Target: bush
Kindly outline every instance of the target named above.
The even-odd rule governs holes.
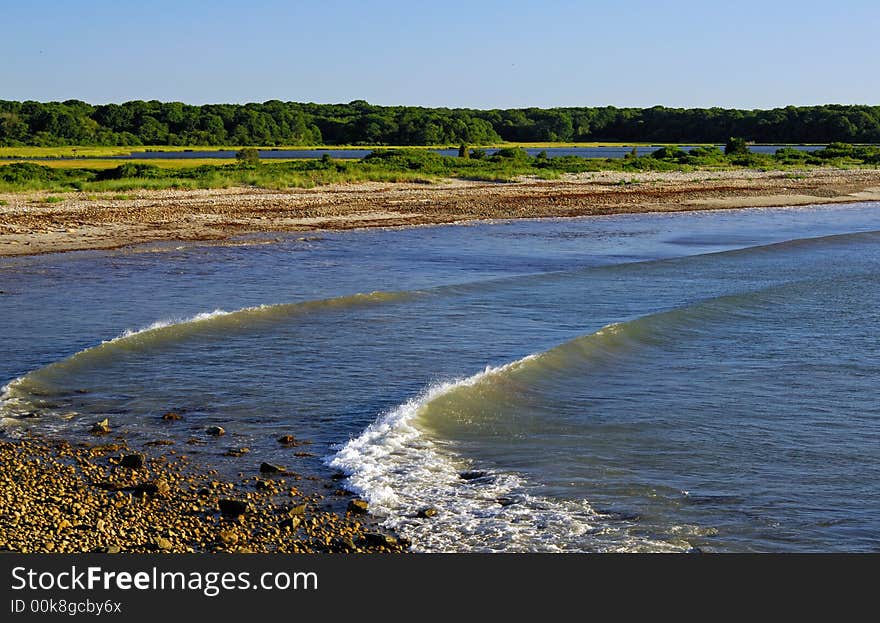
[[[115,168],[102,171],[98,173],[96,179],[100,181],[107,180],[117,180],[129,178],[146,179],[156,179],[165,177],[165,172],[157,166],[143,163],[126,163]]]
[[[23,162],[19,162],[0,167],[0,180],[12,184],[19,184],[37,181],[53,181],[58,179],[56,170],[46,166]]]
[[[397,149],[393,150],[375,150],[363,158],[361,162],[377,165],[383,165],[390,168],[418,171],[429,171],[442,169],[444,164],[443,157],[433,151],[416,149]]]
[[[662,160],[672,160],[680,162],[687,158],[687,154],[682,150],[675,146],[665,146],[651,153],[649,157]]]
[[[745,155],[750,153],[746,139],[739,137],[730,137],[727,142],[724,153],[729,156],[734,155]]]
[[[247,147],[240,150],[236,153],[236,159],[240,162],[254,164],[260,162],[260,155],[258,149],[251,147]]]
[[[516,164],[526,164],[532,159],[525,150],[521,148],[503,148],[494,153],[490,159],[495,162],[504,162]]]

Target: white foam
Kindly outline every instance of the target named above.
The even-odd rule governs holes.
[[[454,452],[451,443],[430,439],[418,428],[418,417],[424,407],[437,398],[455,389],[473,385],[518,366],[540,355],[532,355],[506,365],[487,369],[470,377],[433,385],[420,395],[383,414],[357,437],[338,447],[336,453],[325,460],[326,464],[347,474],[346,487],[369,502],[372,513],[381,519],[381,525],[412,541],[414,550],[428,552],[469,551],[680,551],[684,546],[630,537],[628,531],[629,524],[597,514],[586,500],[554,500],[529,493],[528,483],[514,473],[493,473],[475,480],[463,480],[459,473],[470,466]],[[436,509],[438,514],[428,520],[417,517],[419,511],[429,507]]]

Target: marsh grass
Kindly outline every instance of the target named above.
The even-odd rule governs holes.
[[[701,147],[685,152],[677,148],[664,147],[646,155],[615,159],[588,159],[572,156],[549,158],[542,156],[533,157],[521,149],[509,146],[490,156],[465,158],[442,156],[426,149],[388,149],[375,151],[361,160],[334,159],[326,155],[319,159],[276,160],[247,163],[226,159],[118,160],[73,160],[36,162],[16,162],[0,166],[0,191],[15,192],[41,191],[55,193],[78,191],[85,193],[109,192],[124,193],[135,190],[198,189],[248,187],[282,190],[289,188],[308,188],[332,184],[416,182],[429,183],[452,178],[502,183],[524,178],[558,179],[565,174],[606,171],[639,173],[649,171],[716,171],[742,168],[789,171],[791,176],[802,175],[803,170],[814,166],[875,167],[880,163],[880,149],[835,144],[824,150],[808,153],[783,148],[776,155],[751,153],[726,155],[716,148]],[[621,181],[622,185],[640,183],[637,177]]]

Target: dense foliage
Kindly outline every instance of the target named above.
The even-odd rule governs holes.
[[[798,167],[820,165],[845,166],[880,166],[880,147],[834,143],[819,151],[807,152],[782,147],[774,155],[743,152],[726,154],[717,147],[700,147],[685,151],[676,147],[663,147],[645,155],[629,154],[626,158],[604,159],[570,156],[549,158],[543,153],[532,157],[524,149],[506,148],[490,154],[480,150],[470,150],[469,157],[452,157],[421,149],[392,149],[375,151],[361,160],[335,160],[329,157],[278,162],[238,160],[234,163],[176,167],[163,167],[143,162],[126,162],[108,169],[89,168],[87,159],[80,168],[59,168],[28,162],[18,162],[0,166],[0,191],[19,191],[36,190],[96,192],[170,188],[212,188],[238,186],[253,186],[269,188],[307,187],[331,183],[365,181],[426,181],[454,177],[480,180],[505,181],[524,175],[555,179],[563,174],[608,170],[630,172],[683,170],[744,167],[779,169],[790,165]]]
[[[177,102],[139,101],[94,106],[77,100],[44,103],[0,100],[0,145],[56,146],[61,145],[310,145],[326,144],[421,145],[495,144],[502,141],[519,142],[602,141],[684,143],[723,143],[733,135],[749,141],[776,143],[880,142],[880,106],[854,106],[832,105],[761,110],[646,108],[575,108],[488,110],[373,106],[362,100],[343,104],[318,104],[271,101],[241,105],[221,104],[194,106]]]

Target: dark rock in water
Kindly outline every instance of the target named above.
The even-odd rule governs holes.
[[[263,480],[257,480],[254,487],[258,490],[268,490],[272,488],[272,484],[270,482]]]
[[[145,458],[143,454],[131,454],[129,455],[125,455],[121,458],[119,466],[132,469],[139,469],[144,466]]]
[[[250,449],[246,447],[240,448],[229,448],[224,454],[224,456],[235,457],[239,457],[249,453]]]
[[[28,412],[20,415],[20,418],[25,419],[35,419],[40,417],[40,414],[35,412]]]
[[[175,441],[164,439],[160,440],[155,440],[147,442],[143,445],[148,446],[163,446],[174,445]]]
[[[330,541],[330,551],[346,553],[355,551],[356,547],[351,537],[336,536]]]
[[[105,418],[104,420],[94,423],[91,427],[90,431],[95,434],[106,434],[112,432],[109,423],[109,419]]]
[[[461,472],[460,471],[459,476],[461,479],[469,481],[487,477],[488,473],[484,471],[472,470]]]
[[[280,443],[284,445],[296,445],[298,440],[292,435],[285,435],[276,440]]]
[[[400,547],[404,549],[408,549],[410,548],[412,544],[411,540],[410,540],[406,538],[398,538],[398,543]]]
[[[226,431],[222,427],[218,426],[209,426],[206,431],[208,435],[215,436],[220,436],[225,435]]]
[[[287,514],[291,516],[304,516],[306,512],[306,503],[295,505],[291,507],[287,510]]]
[[[496,500],[500,505],[504,507],[512,505],[516,503],[516,502],[513,498],[505,497],[501,497]]]
[[[428,507],[422,509],[418,511],[417,516],[419,518],[430,518],[435,516],[438,512],[436,508],[432,507]]]
[[[365,514],[368,512],[369,506],[367,502],[359,499],[355,499],[350,501],[347,507],[347,512],[353,514]]]
[[[235,518],[245,513],[248,509],[248,503],[243,501],[228,499],[220,499],[218,502],[219,509],[222,514],[227,517]]]
[[[178,413],[174,412],[168,412],[162,415],[162,420],[167,421],[178,421],[183,419],[182,415]]]
[[[276,465],[264,462],[259,467],[261,473],[274,474],[282,473],[286,471],[286,468]]]
[[[392,536],[379,533],[364,533],[363,538],[365,543],[371,546],[382,547],[394,547],[398,546],[398,539]]]
[[[297,516],[292,516],[294,517],[289,517],[283,520],[279,523],[279,527],[283,529],[287,529],[294,530],[301,524],[302,519]]]
[[[346,478],[346,474],[345,474],[341,472],[337,472],[331,475],[331,480],[341,480]]]

